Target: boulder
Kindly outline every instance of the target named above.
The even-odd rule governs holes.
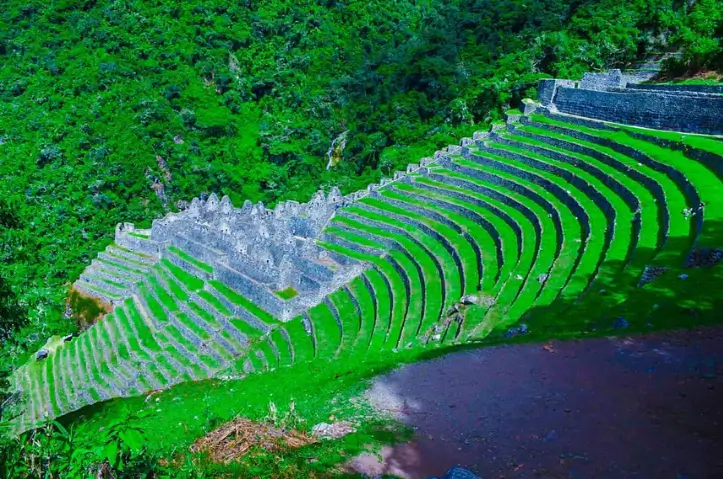
[[[49,356],[49,352],[45,349],[40,349],[36,354],[36,360],[41,360],[45,359]]]
[[[354,427],[349,421],[339,421],[341,422],[327,423],[320,423],[312,427],[311,434],[316,437],[322,439],[335,439],[343,437],[356,431]]]
[[[441,479],[481,479],[481,477],[475,474],[471,471],[467,469],[459,467],[454,467],[449,469]]]
[[[467,305],[476,304],[479,300],[478,296],[472,295],[465,295],[460,299],[460,303],[464,305]]]
[[[508,329],[504,336],[506,338],[511,338],[519,335],[526,334],[529,332],[528,326],[527,325],[523,323],[516,327],[512,327]]]
[[[629,322],[623,318],[621,317],[620,317],[615,320],[613,327],[616,329],[623,329],[628,327],[629,326]]]

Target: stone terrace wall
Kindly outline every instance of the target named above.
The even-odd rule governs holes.
[[[696,85],[684,84],[680,85],[674,84],[640,84],[632,85],[628,84],[627,89],[642,90],[673,93],[682,92],[693,92],[717,95],[723,94],[723,84],[719,86],[717,85]]]
[[[699,97],[664,95],[639,90],[631,93],[623,93],[589,90],[580,88],[558,87],[552,102],[560,112],[602,120],[625,124],[629,124],[658,129],[707,134],[723,134],[723,97]]]

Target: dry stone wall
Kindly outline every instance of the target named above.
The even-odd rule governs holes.
[[[658,129],[707,134],[723,134],[723,97],[714,98],[673,95],[662,95],[654,93],[641,92],[624,93],[587,90],[564,87],[557,89],[554,104],[560,112],[624,124],[629,124]]]
[[[579,83],[567,80],[541,80],[539,87],[539,99],[540,103],[562,113],[618,123],[634,125],[651,128],[703,134],[723,134],[723,96],[719,93],[723,88],[714,86],[650,85],[640,85],[628,83],[629,78],[616,69],[606,73],[587,73]]]

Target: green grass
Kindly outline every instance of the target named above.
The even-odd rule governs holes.
[[[125,308],[127,309],[132,326],[138,334],[138,339],[143,347],[153,352],[160,352],[161,348],[155,338],[154,332],[151,331],[150,327],[143,318],[135,303],[132,299],[127,299],[124,304]]]
[[[214,307],[218,311],[223,315],[227,316],[231,316],[233,313],[215,296],[209,292],[205,290],[201,290],[196,294],[201,298]]]
[[[691,234],[692,220],[686,220],[682,214],[683,210],[691,206],[682,191],[670,177],[610,148],[583,140],[573,139],[575,143],[597,150],[618,161],[626,167],[636,170],[660,185],[664,193],[665,205],[659,206],[669,212],[670,221],[667,242],[667,247],[659,251],[655,260],[650,262],[657,264],[666,264],[682,260],[690,246],[692,239]],[[599,131],[549,119],[543,116],[534,115],[533,119],[541,123],[579,130],[584,133],[594,134]]]
[[[144,274],[142,270],[134,268],[122,263],[123,258],[118,257],[112,254],[113,253],[108,253],[112,258],[116,259],[115,261],[111,259],[99,257],[97,259],[101,264],[110,266],[126,272],[140,275]]]
[[[294,288],[290,286],[282,290],[276,291],[275,292],[276,295],[285,300],[288,300],[293,298],[297,296],[299,294],[298,293]]]
[[[89,290],[87,291],[98,293],[103,296],[114,299],[120,299],[120,296],[107,290],[100,286],[96,284],[92,284],[85,282],[82,283],[83,288]]]
[[[512,191],[507,191],[505,194],[509,201],[514,201],[534,212],[541,221],[543,229],[546,233],[543,238],[538,238],[531,223],[516,210],[497,200],[470,192],[467,195],[478,200],[485,200],[507,214],[523,227],[523,236],[522,251],[517,263],[508,263],[509,267],[501,277],[501,284],[495,289],[497,306],[485,311],[485,315],[471,316],[465,323],[465,336],[482,334],[500,325],[507,314],[507,308],[520,298],[522,304],[530,304],[539,288],[532,287],[527,291],[522,281],[515,278],[524,278],[547,272],[554,260],[555,245],[558,240],[553,223],[543,208],[523,195]],[[467,181],[472,184],[494,189],[495,185],[474,177],[460,174],[450,171],[440,170],[440,174],[446,177]],[[541,246],[537,249],[538,240]]]
[[[197,350],[196,349],[195,345],[183,335],[181,331],[174,325],[169,325],[164,328],[164,333],[170,338],[171,338],[186,350],[192,353]],[[221,364],[209,355],[201,354],[196,354],[201,363],[205,365],[212,370],[221,368]],[[200,377],[205,377],[206,375],[199,366],[193,363],[189,363],[187,359],[179,354],[176,358],[178,359],[180,363],[195,370],[199,378]]]
[[[457,235],[447,227],[430,220],[425,217],[383,202],[375,198],[365,198],[360,202],[372,208],[368,209],[357,209],[353,206],[345,210],[365,218],[374,220],[379,223],[402,229],[415,239],[430,253],[430,257],[435,257],[441,265],[443,277],[435,276],[427,279],[427,285],[436,286],[438,278],[442,282],[439,286],[439,290],[445,294],[445,303],[438,306],[440,310],[456,301],[462,296],[463,286],[461,276],[452,255],[438,240],[415,225],[410,224],[405,219],[413,219],[429,226],[433,229],[438,229],[450,236]],[[427,308],[433,312],[437,311],[437,304],[428,304]],[[403,218],[401,222],[393,218],[390,214],[399,215]]]
[[[456,230],[444,223],[426,217],[409,210],[393,207],[382,202],[378,203],[372,200],[371,204],[377,208],[384,211],[396,212],[404,217],[416,220],[426,225],[441,236],[456,253],[461,263],[461,271],[453,258],[449,257],[447,252],[442,259],[448,264],[453,267],[449,273],[460,277],[460,289],[458,294],[472,293],[476,291],[480,280],[478,273],[478,259],[471,243]],[[405,205],[420,207],[422,211],[433,211],[425,208],[425,204],[392,191],[383,191],[382,196],[386,199],[395,200]],[[450,287],[450,299],[454,301],[455,290]]]
[[[337,323],[330,310],[326,304],[322,303],[312,308],[307,313],[311,323],[313,334],[316,340],[316,358],[321,359],[330,359],[335,356],[341,344],[341,332]]]
[[[361,323],[362,319],[354,304],[350,293],[344,289],[338,289],[328,296],[331,303],[337,310],[342,326],[342,331],[341,342],[338,354],[348,354],[354,343],[357,338],[364,340],[364,338],[359,338],[359,334],[361,327]]]
[[[177,280],[167,268],[163,266],[157,267],[157,271],[160,276],[163,280],[168,286],[171,292],[177,300],[186,302],[188,299],[188,295],[185,289],[179,284]]]
[[[651,83],[649,84],[670,85],[704,85],[723,86],[723,79],[718,79],[710,78],[706,79],[702,78],[688,78],[681,80],[673,80],[668,82],[662,83]]]
[[[502,282],[507,281],[512,274],[513,270],[519,271],[525,275],[530,271],[534,262],[537,242],[540,240],[531,222],[517,210],[495,200],[462,189],[425,179],[419,182],[439,189],[440,193],[447,191],[465,195],[470,201],[464,201],[439,194],[430,193],[425,190],[418,192],[426,198],[428,194],[438,199],[444,199],[452,204],[462,207],[481,215],[491,222],[501,236],[504,264],[500,272]],[[522,234],[521,246],[522,250],[518,255],[517,236],[509,225],[499,217],[497,212],[502,212],[506,214],[521,228]],[[501,285],[493,282],[495,277],[493,269],[483,286],[482,292],[488,295],[494,296],[500,292]],[[546,248],[547,253],[543,256],[542,251],[538,257],[538,265],[544,265],[548,267],[552,263],[554,248]],[[471,200],[483,201],[490,207],[483,207]],[[481,250],[485,252],[493,250],[494,243]],[[474,326],[475,321],[470,321],[465,324],[468,328]],[[483,237],[480,233],[473,229],[475,238]],[[465,223],[466,218],[460,217],[458,221]],[[545,264],[540,261],[545,258],[550,258]],[[471,222],[467,221],[467,226],[472,228]],[[555,230],[550,226],[550,232]],[[540,271],[546,270],[543,266]],[[408,191],[414,191],[411,187]],[[489,209],[494,206],[495,210]]]
[[[156,299],[145,285],[141,283],[138,284],[138,289],[141,295],[144,299],[150,310],[146,311],[154,317],[161,323],[167,323],[169,319],[164,309],[160,303]]]
[[[501,260],[502,265],[491,252],[496,250],[497,246],[491,234],[486,230],[480,232],[478,224],[474,230],[476,238],[485,240],[480,246],[488,260],[484,264],[484,275],[482,285],[482,291],[488,294],[495,295],[500,286],[499,279],[505,280],[515,266],[520,261],[526,250],[531,254],[537,243],[536,234],[530,221],[518,210],[510,207],[495,199],[476,193],[470,189],[466,189],[427,178],[421,178],[416,182],[421,185],[435,188],[434,193],[427,190],[416,190],[404,185],[399,185],[403,190],[412,191],[423,196],[441,200],[474,212],[482,216],[489,222],[491,227],[500,236]],[[440,170],[437,172],[450,178],[467,181],[473,184],[483,184],[475,179]],[[522,240],[519,246],[516,234],[511,225],[507,223],[501,214],[505,214],[515,222],[522,230]],[[451,195],[461,195],[464,199],[455,198]],[[555,231],[551,226],[550,231]]]
[[[365,273],[372,289],[374,292],[374,304],[376,312],[375,321],[373,325],[373,332],[370,338],[368,345],[357,345],[360,354],[367,354],[368,351],[377,351],[381,350],[386,340],[392,320],[393,314],[393,304],[402,303],[403,296],[397,296],[397,303],[393,303],[392,296],[395,295],[394,290],[389,288],[389,277],[380,272],[380,269],[370,268]],[[396,309],[402,309],[401,305]]]
[[[575,264],[575,260],[582,249],[582,244],[574,241],[581,238],[581,226],[570,209],[543,187],[531,182],[522,183],[515,176],[495,169],[493,176],[505,179],[522,188],[536,193],[547,200],[560,215],[562,221],[563,239],[563,248],[550,273],[550,277],[544,286],[557,292],[567,285]],[[486,334],[493,327],[502,327],[517,321],[520,317],[534,302],[542,287],[537,281],[537,275],[547,273],[544,268],[534,270],[524,270],[514,273],[511,278],[520,277],[524,279],[507,281],[498,296],[495,306],[489,310],[481,327],[482,334]],[[586,261],[587,270],[582,271],[578,265],[581,278],[578,282],[586,284],[585,278],[591,275],[597,263],[596,261]],[[471,169],[490,172],[478,163],[459,159],[459,164]],[[519,195],[517,199],[532,208],[534,202]],[[554,247],[551,238],[541,244],[541,248],[545,249]],[[485,151],[484,156],[495,159],[500,158]],[[495,187],[490,183],[482,183],[491,188]],[[541,212],[542,217],[547,216],[547,212]]]
[[[609,221],[601,207],[581,189],[575,188],[570,190],[580,192],[574,196],[581,198],[590,198],[585,204],[586,209],[591,216],[591,226],[594,235],[600,237],[605,228],[610,228],[613,236],[608,249],[605,253],[605,261],[610,262],[616,262],[621,267],[627,263],[630,244],[632,240],[632,230],[633,210],[614,191],[593,175],[581,169],[573,167],[568,164],[543,155],[522,149],[505,145],[500,147],[508,151],[516,152],[530,158],[540,161],[545,165],[555,166],[567,172],[584,181],[610,203],[615,217]],[[504,137],[515,140],[522,140],[522,143],[541,147],[539,143],[509,134]],[[618,271],[604,269],[597,275],[599,279],[601,274],[606,277]],[[599,225],[606,225],[600,229],[593,221],[597,221]],[[555,182],[564,185],[559,180]]]
[[[616,125],[620,130],[627,131],[662,139],[678,143],[694,148],[721,156],[723,156],[723,141],[719,138],[713,138],[701,135],[681,133],[657,130],[653,130],[624,125]],[[720,172],[716,174],[720,177]]]
[[[275,344],[279,356],[278,365],[281,367],[289,366],[293,364],[292,353],[292,349],[291,345],[282,334],[280,328],[277,328],[272,331],[269,336],[269,340]]]
[[[375,265],[377,269],[368,269],[367,273],[376,292],[379,313],[373,338],[368,351],[370,355],[396,347],[397,336],[391,337],[400,330],[404,322],[405,314],[410,300],[400,274],[387,259],[372,255],[360,253],[338,245],[319,241],[320,246],[342,255],[362,261],[367,261]],[[347,240],[384,251],[384,245],[344,230],[331,227],[326,230],[327,234],[338,236]]]
[[[172,275],[176,279],[187,288],[191,291],[196,291],[202,289],[204,284],[204,281],[189,273],[183,269],[170,262],[168,259],[164,258],[161,263]]]
[[[221,282],[216,280],[210,280],[209,284],[225,297],[232,303],[245,309],[265,324],[272,326],[279,324],[279,321],[270,314]]]
[[[378,320],[379,312],[372,296],[371,291],[362,277],[358,277],[349,283],[349,293],[356,301],[361,312],[361,317],[352,301],[347,301],[345,306],[350,311],[349,314],[358,318],[358,329],[351,337],[345,341],[348,345],[343,354],[360,355],[366,354],[368,347],[372,340],[376,324]],[[371,286],[370,274],[372,270],[364,273]]]
[[[306,332],[301,317],[297,317],[283,326],[292,340],[291,346],[292,345],[294,353],[294,360],[296,364],[311,361],[315,356],[315,346],[312,339],[312,336]]]
[[[580,261],[574,271],[575,277],[564,286],[562,294],[571,299],[583,292],[596,273],[597,268],[602,256],[606,254],[605,246],[604,233],[608,226],[608,221],[602,211],[594,202],[571,183],[542,169],[536,169],[523,164],[515,165],[514,161],[495,154],[484,151],[481,156],[493,158],[501,163],[517,167],[532,174],[537,178],[546,179],[560,187],[571,194],[588,216],[590,229],[591,232]],[[549,193],[545,188],[529,181],[526,186],[544,196],[552,203],[556,205],[556,209],[561,212],[563,219],[568,219],[571,226],[576,214],[554,195]],[[542,294],[546,291],[552,291],[549,296],[544,297],[543,301],[548,302],[554,300],[558,293],[554,288],[545,288]],[[510,147],[494,143],[494,147],[506,150],[514,150]],[[517,153],[526,153],[519,149]],[[519,317],[515,313],[513,317]]]
[[[190,301],[188,304],[189,308],[198,316],[208,323],[213,329],[218,329],[222,326],[215,317],[214,315],[209,312],[197,303]]]
[[[205,272],[209,273],[213,273],[213,267],[195,258],[189,254],[183,251],[178,248],[173,246],[169,246],[168,250],[176,255],[180,258],[196,267]]]
[[[94,345],[92,342],[90,333],[78,338],[80,348],[89,376],[89,381],[92,381],[94,386],[108,395],[112,395],[112,391],[107,387],[109,382],[100,372],[100,368],[93,352]]]
[[[696,162],[689,159],[681,152],[664,148],[650,142],[634,138],[623,131],[614,132],[583,127],[578,127],[579,130],[592,135],[612,140],[623,145],[631,147],[648,155],[653,160],[671,166],[681,173],[692,183],[703,203],[707,205],[714,205],[720,200],[721,180],[717,173]],[[723,233],[723,211],[719,208],[706,208],[704,214],[707,221],[700,238],[700,245],[713,247],[719,245],[718,241]],[[674,212],[680,214],[681,210],[670,209]],[[698,205],[691,205],[686,203],[687,206],[698,207]]]
[[[146,279],[147,279],[156,296],[167,309],[172,312],[175,312],[179,310],[178,306],[175,299],[168,293],[164,285],[159,282],[157,278],[152,275],[148,275]]]
[[[125,285],[119,282],[115,281],[102,277],[98,278],[103,282],[113,287],[120,289],[125,289]]]
[[[522,137],[514,137],[519,141],[544,148],[551,151],[563,152],[596,169],[600,172],[616,178],[620,183],[624,187],[640,201],[641,228],[635,251],[632,258],[618,259],[614,261],[614,267],[604,265],[602,274],[598,276],[594,289],[611,291],[604,299],[607,302],[619,302],[625,299],[629,285],[622,284],[618,275],[623,267],[632,268],[641,272],[644,266],[651,260],[658,246],[658,241],[660,230],[658,223],[659,206],[649,191],[640,184],[609,166],[589,156],[575,153]],[[591,177],[581,172],[579,176],[585,179],[599,191],[603,192],[608,199],[615,204],[615,208],[618,213],[615,239],[619,242],[618,256],[630,241],[629,237],[632,232],[632,211],[623,200],[606,187]],[[521,130],[540,135],[563,139],[561,135],[555,135],[550,132],[532,127],[524,126]],[[630,227],[628,231],[620,229]],[[621,242],[621,236],[627,239]],[[564,164],[557,163],[561,168]],[[570,166],[568,170],[575,171]]]
[[[123,247],[113,242],[109,247],[110,250],[106,251],[110,253],[114,249],[124,252],[131,256],[135,256],[146,259],[154,259],[151,255],[133,250]]]
[[[624,187],[636,197],[640,205],[641,226],[638,246],[643,248],[654,249],[658,247],[658,241],[660,227],[658,223],[659,212],[662,205],[658,205],[650,191],[641,184],[607,164],[602,162],[591,156],[567,150],[550,145],[520,137],[516,140],[531,143],[551,151],[563,153],[587,164],[593,167],[602,174],[616,179]],[[521,130],[553,139],[570,139],[561,135],[542,129],[530,126],[523,126]]]
[[[350,218],[336,216],[332,223],[339,223],[364,233],[396,242],[402,249],[389,251],[389,257],[400,264],[408,279],[411,291],[406,317],[402,316],[401,321],[395,321],[391,325],[387,339],[390,349],[405,345],[405,339],[410,336],[412,331],[416,332],[421,322],[426,323],[439,317],[442,305],[442,284],[439,273],[428,251],[403,235],[387,231],[377,226],[370,226]],[[382,216],[359,209],[355,209],[361,216],[384,224],[385,220]],[[352,236],[345,237],[351,240]]]
[[[199,337],[203,341],[208,341],[212,336],[204,328],[198,325],[196,321],[192,320],[189,316],[182,312],[175,315],[178,322],[191,331],[195,335]]]

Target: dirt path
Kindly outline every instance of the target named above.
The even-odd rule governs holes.
[[[439,475],[454,464],[468,467],[485,478],[659,478],[682,479],[723,478],[723,327],[683,332],[660,333],[633,337],[497,347],[451,354],[437,360],[411,365],[377,379],[368,396],[378,408],[392,413],[418,430],[412,442],[383,450],[384,464],[377,464],[369,457],[356,460],[360,469],[368,474],[391,473],[412,479]]]

